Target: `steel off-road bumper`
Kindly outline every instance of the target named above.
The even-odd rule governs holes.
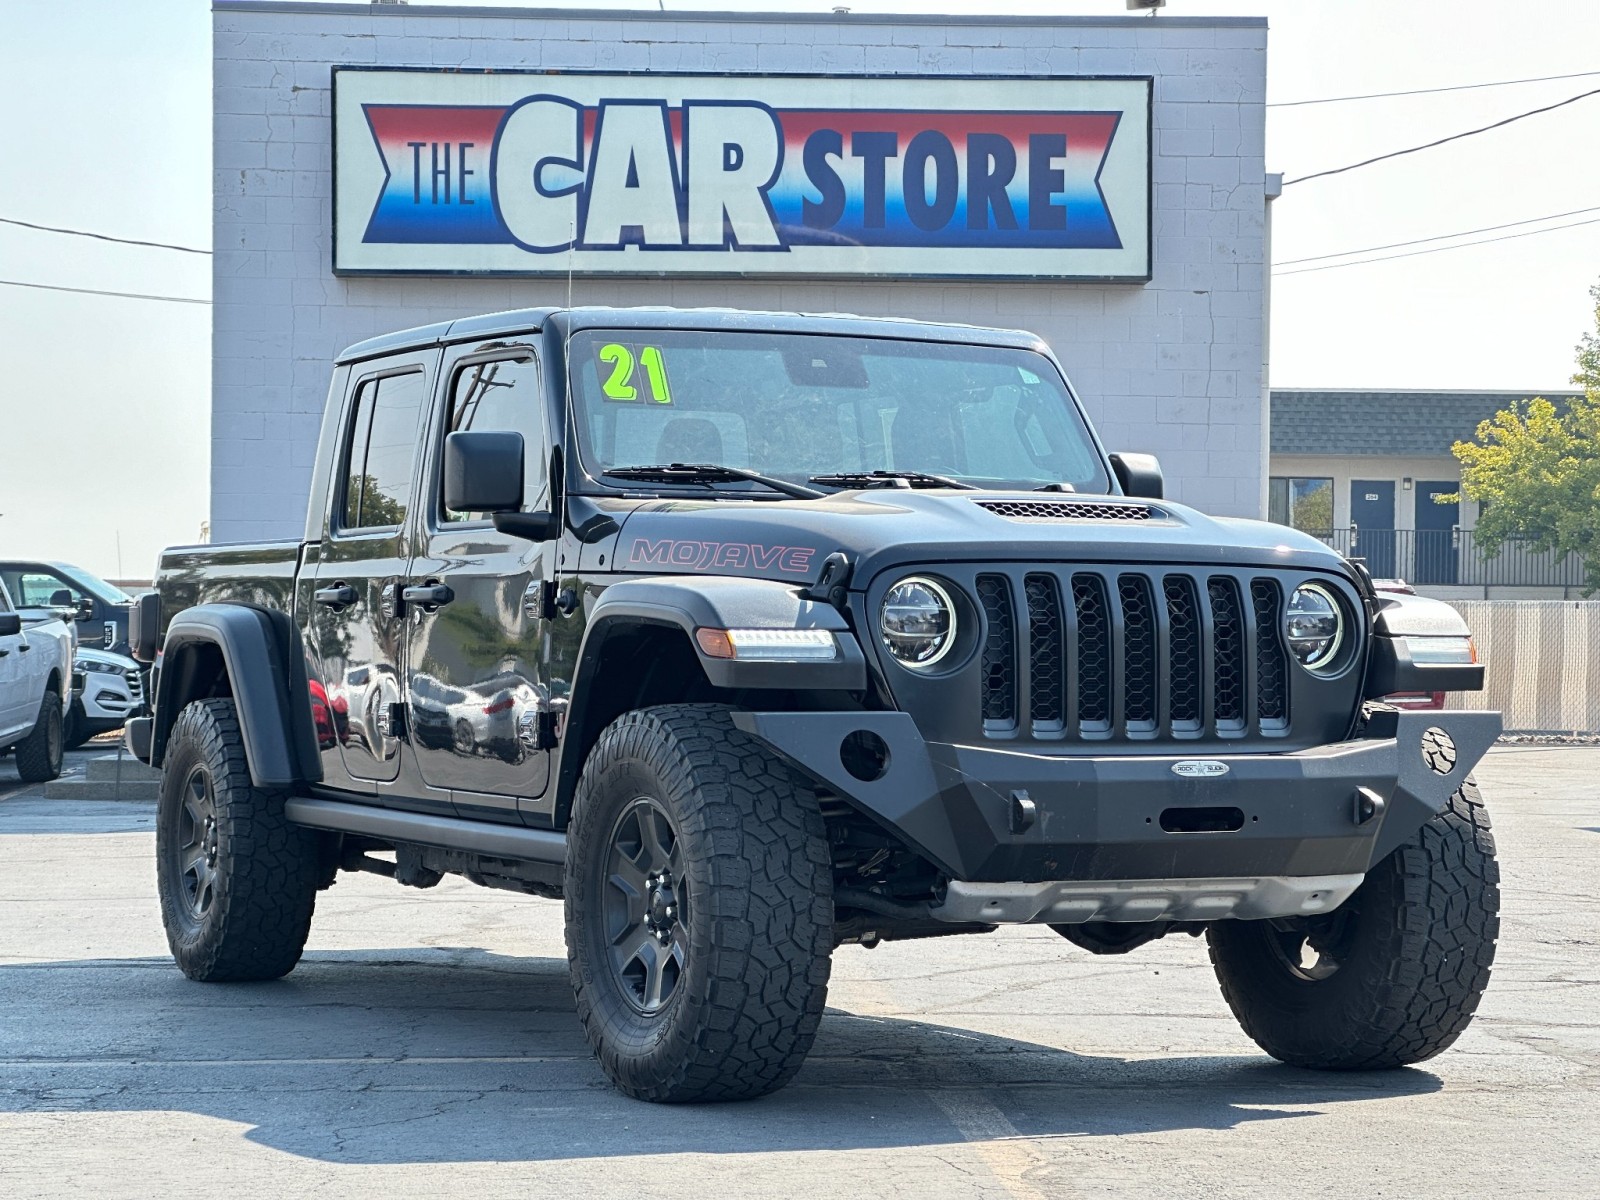
[[[1363,738],[1292,753],[1083,756],[1050,755],[926,742],[904,713],[756,713],[735,714],[737,724],[920,852],[952,879],[947,895],[931,915],[957,921],[1054,921],[1254,918],[1323,911],[1343,901],[1368,869],[1410,838],[1441,809],[1500,732],[1500,714],[1469,712],[1380,713]],[[843,748],[852,736],[880,749],[881,775],[863,779],[862,755]]]

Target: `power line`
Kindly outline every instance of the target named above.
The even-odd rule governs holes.
[[[0,285],[81,294],[204,305],[211,305],[211,300],[174,296],[71,287],[38,283],[0,279]]]
[[[1550,105],[1526,111],[1485,126],[1463,132],[1420,145],[1384,154],[1342,167],[1322,171],[1284,181],[1284,186],[1342,173],[1390,159],[1407,155],[1496,129],[1520,120],[1557,109],[1595,95],[1600,95],[1600,87],[1568,98]]]
[[[1376,263],[1510,240],[1600,223],[1599,217],[1557,226],[1488,238],[1446,246],[1442,246],[1344,263],[1334,263],[1303,268],[1291,271],[1272,271],[1274,276],[1288,276]]]
[[[1279,267],[1368,253],[1457,238],[1577,215],[1589,212],[1600,211],[1600,205],[1560,213],[1446,234],[1381,245],[1278,262]]]
[[[1566,74],[1409,90],[1322,98],[1285,102],[1268,103],[1265,107],[1294,107],[1450,92],[1562,80],[1600,75],[1600,70]]]
[[[166,249],[201,255],[210,255],[212,251],[177,244],[126,238],[89,231],[38,224],[17,219],[0,217],[0,223],[36,230],[130,245]]]

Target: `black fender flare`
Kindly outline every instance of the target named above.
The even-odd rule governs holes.
[[[571,739],[586,726],[586,710],[601,684],[597,677],[603,650],[609,638],[647,624],[682,631],[712,686],[722,689],[781,689],[793,691],[862,692],[868,687],[866,659],[845,615],[832,605],[803,596],[798,585],[779,581],[726,576],[650,576],[625,580],[608,586],[589,609],[571,685],[572,704],[566,715],[556,783],[555,812],[558,826],[569,811],[586,749]],[[708,655],[695,637],[696,630],[701,629],[823,629],[834,633],[839,655],[833,661],[745,662]]]
[[[249,769],[256,787],[279,788],[321,780],[322,772],[310,707],[305,657],[299,634],[289,617],[280,611],[241,603],[210,603],[186,609],[173,618],[166,632],[156,688],[150,746],[150,764],[161,766],[170,731],[182,709],[192,700],[212,694],[211,653],[219,655],[237,711]]]

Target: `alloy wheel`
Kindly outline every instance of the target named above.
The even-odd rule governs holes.
[[[180,888],[191,920],[203,921],[216,901],[218,845],[216,805],[209,775],[203,768],[195,768],[184,782],[178,822],[178,855]]]
[[[676,994],[687,964],[687,924],[689,899],[681,841],[667,812],[657,800],[641,796],[631,801],[619,816],[608,841],[602,909],[608,961],[622,993],[639,1013],[653,1016],[665,1008]]]

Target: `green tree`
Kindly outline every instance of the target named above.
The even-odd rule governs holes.
[[[1578,371],[1571,379],[1585,391],[1563,414],[1549,401],[1540,397],[1502,411],[1478,426],[1474,441],[1455,443],[1452,450],[1462,465],[1462,493],[1483,504],[1475,534],[1479,546],[1492,558],[1508,540],[1518,540],[1529,550],[1554,552],[1559,562],[1575,555],[1585,563],[1586,596],[1600,589],[1600,285],[1589,292],[1595,303],[1595,331],[1584,334],[1577,350]]]

